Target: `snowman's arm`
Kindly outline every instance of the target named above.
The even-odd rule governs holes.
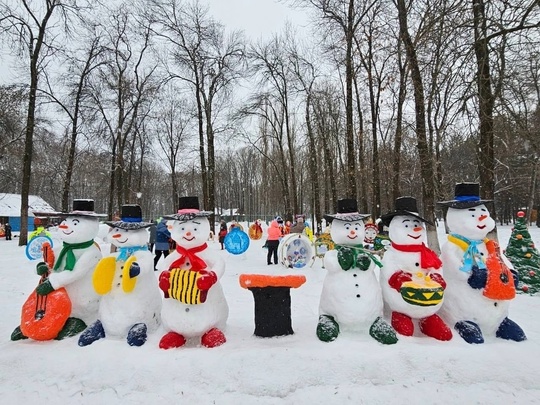
[[[150,252],[140,251],[142,252],[137,252],[134,254],[136,262],[137,264],[138,262],[141,272],[142,273],[149,273],[154,271],[153,268],[153,257],[151,253]]]
[[[55,290],[68,285],[84,277],[88,272],[92,272],[101,258],[102,257],[101,253],[98,249],[94,247],[87,251],[77,260],[73,270],[65,270],[58,272],[53,272],[49,275],[48,279],[51,285]]]
[[[326,268],[328,272],[339,272],[343,271],[338,261],[338,251],[336,250],[331,250],[327,252],[326,252],[324,257],[324,261],[325,267]]]
[[[180,254],[175,251],[171,253],[161,261],[159,262],[157,266],[157,270],[168,270],[171,264],[176,260],[180,258]]]
[[[438,283],[442,286],[443,290],[446,289],[446,285],[447,285],[445,280],[441,273],[437,272],[430,272],[429,275],[431,279],[432,280]]]
[[[395,272],[394,272],[390,278],[389,277],[388,283],[392,288],[399,292],[403,283],[408,281],[412,281],[412,274],[404,271],[403,270],[399,270]]]
[[[215,259],[205,260],[206,264],[207,262],[207,267],[205,270],[214,272],[218,280],[224,275],[225,271],[225,264],[224,260],[219,257]]]

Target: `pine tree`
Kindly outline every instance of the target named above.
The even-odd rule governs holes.
[[[512,264],[519,275],[519,280],[518,291],[522,291],[527,293],[534,294],[540,291],[540,254],[531,238],[527,225],[524,211],[517,212],[517,218],[513,228],[505,254]]]

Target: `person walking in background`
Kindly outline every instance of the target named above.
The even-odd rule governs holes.
[[[274,264],[278,264],[277,249],[278,251],[279,241],[282,236],[282,232],[280,228],[279,224],[277,220],[273,220],[270,224],[268,230],[268,234],[266,244],[268,248],[267,259],[267,264],[270,265],[272,264],[272,256]]]
[[[225,222],[223,220],[220,225],[220,230],[218,235],[219,237],[219,242],[221,245],[221,250],[224,250],[224,241],[225,237],[227,234],[227,227]]]
[[[149,228],[149,244],[148,242],[149,251],[152,252],[156,241],[157,231],[157,223],[154,219],[152,222],[152,224]]]
[[[154,270],[157,271],[157,264],[161,256],[167,257],[169,253],[169,243],[171,235],[167,227],[166,220],[162,218],[156,228],[155,250],[154,263]]]
[[[12,240],[12,229],[10,224],[8,223],[6,223],[4,227],[4,229],[6,240]]]

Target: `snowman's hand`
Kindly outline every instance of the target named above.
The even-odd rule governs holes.
[[[212,271],[202,270],[198,272],[202,275],[197,279],[197,287],[201,290],[206,291],[204,290],[209,290],[217,281],[217,277],[216,273]]]
[[[137,262],[133,262],[130,266],[129,273],[129,277],[132,278],[137,277],[140,273],[141,270],[139,265]]]
[[[44,262],[38,262],[36,266],[36,272],[39,276],[43,276],[43,275],[48,273],[49,271],[49,269],[46,263]]]
[[[435,273],[430,273],[429,275],[431,279],[432,280],[438,283],[442,286],[443,290],[446,289],[446,282],[443,277],[440,273],[437,273],[433,272]]]
[[[170,286],[170,271],[164,271],[160,274],[159,279],[159,288],[163,291],[164,295],[164,298],[169,298],[169,293],[168,293]]]
[[[354,253],[353,249],[347,247],[343,247],[338,250],[337,256],[338,262],[340,266],[343,270],[349,270],[354,264],[354,257],[355,253]]]
[[[362,254],[357,257],[357,261],[356,262],[357,266],[360,270],[364,271],[368,270],[371,264],[371,260],[370,257],[364,254]]]
[[[400,270],[396,272],[389,278],[388,283],[392,288],[399,292],[401,288],[403,283],[408,281],[412,281],[412,274],[407,272],[402,271],[404,270]]]
[[[514,269],[510,269],[510,271],[512,274],[514,282],[514,285],[516,289],[518,288],[519,278],[519,273]]]
[[[487,269],[479,269],[478,266],[474,265],[471,270],[471,274],[467,281],[470,286],[474,289],[480,289],[485,288],[485,287],[487,283]]]

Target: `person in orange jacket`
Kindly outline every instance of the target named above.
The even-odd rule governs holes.
[[[268,235],[266,244],[268,248],[267,259],[267,264],[270,265],[272,264],[272,255],[274,264],[278,264],[278,260],[277,253],[278,248],[280,239],[282,237],[282,233],[277,219],[271,222],[267,231]]]

